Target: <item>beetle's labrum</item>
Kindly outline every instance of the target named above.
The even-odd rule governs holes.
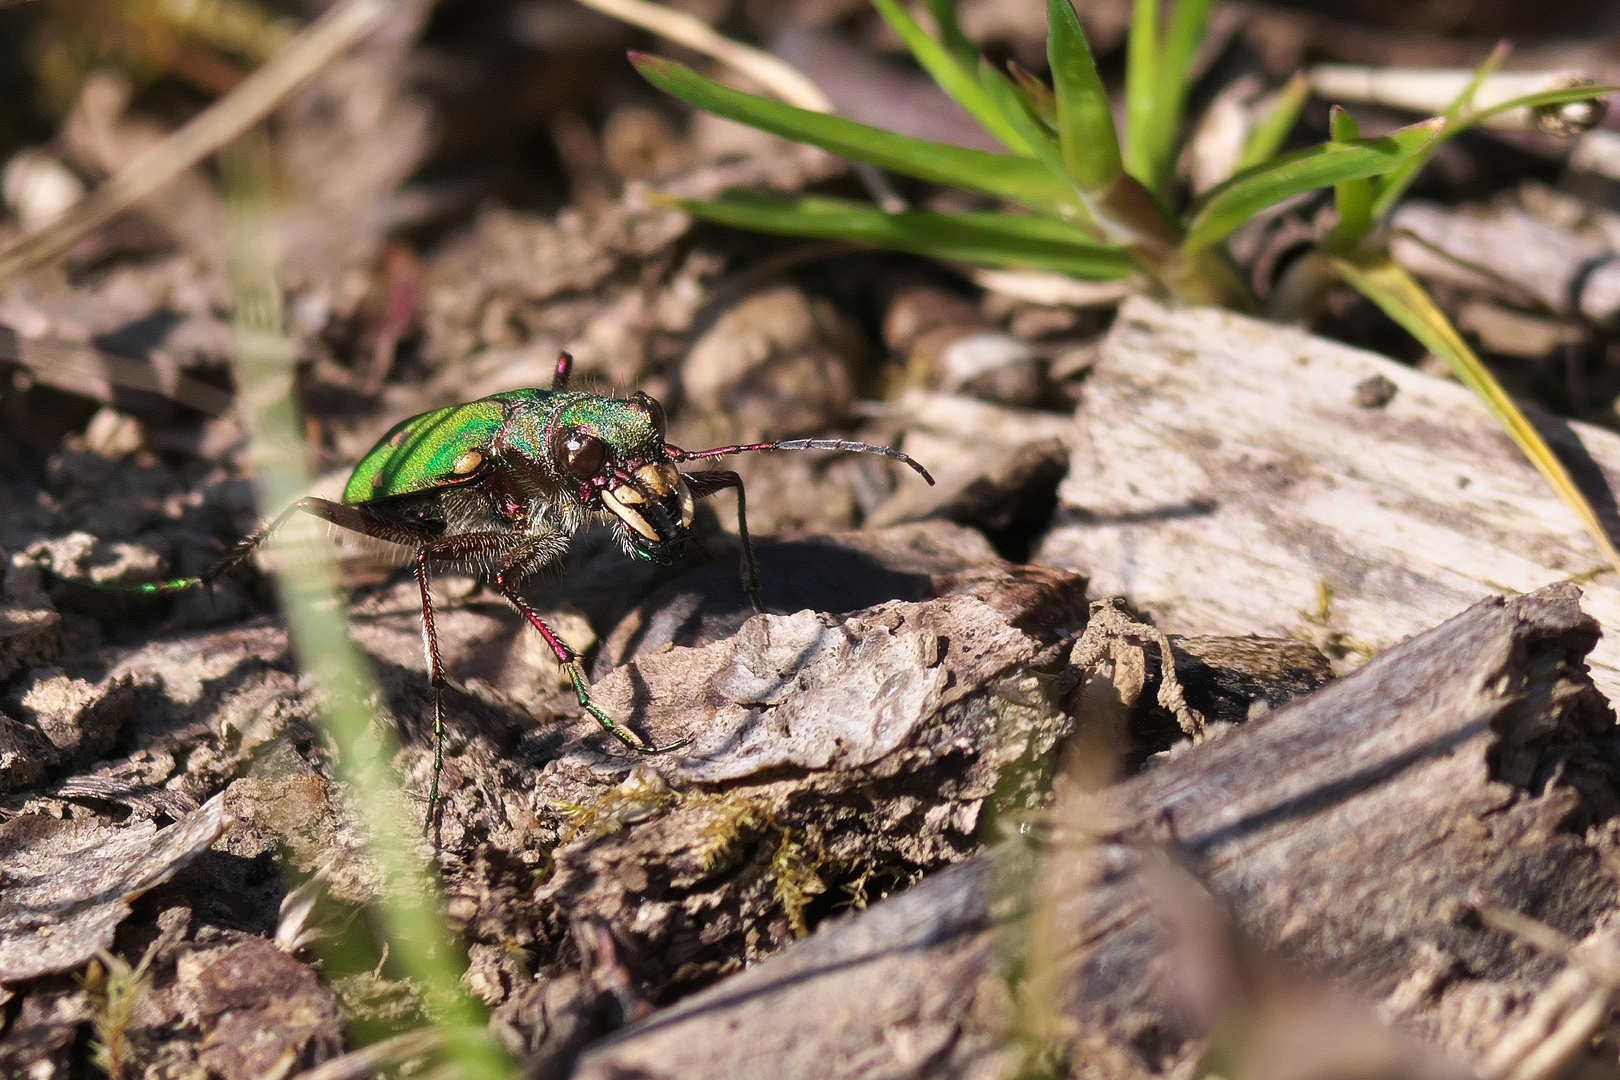
[[[434,624],[429,564],[442,561],[481,575],[540,633],[567,674],[580,704],[607,731],[636,752],[660,753],[684,746],[688,739],[655,746],[617,724],[593,702],[577,655],[544,622],[517,590],[523,581],[563,558],[572,535],[595,520],[611,523],[628,554],[666,562],[680,549],[694,520],[696,500],[728,488],[737,490],[742,582],[755,609],[763,611],[741,477],[727,470],[682,474],[677,464],[746,452],[816,449],[879,453],[902,462],[933,483],[924,467],[895,449],[841,440],[803,439],[685,451],[666,442],[665,411],[656,400],[640,392],[621,400],[567,389],[571,358],[561,355],[552,389],[519,389],[421,414],[394,426],[357,464],[338,501],[304,497],[246,540],[204,579],[183,579],[142,587],[158,593],[205,584],[242,562],[293,513],[302,510],[343,528],[413,548],[415,572],[421,595],[424,648],[434,695],[434,757],[427,823],[435,821],[443,759],[444,715],[441,690],[447,685]]]

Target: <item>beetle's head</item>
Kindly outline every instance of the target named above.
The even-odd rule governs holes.
[[[665,449],[665,410],[654,398],[639,392],[624,400],[591,396],[567,405],[553,418],[549,449],[554,470],[577,487],[578,496],[589,508],[605,514],[619,528],[622,541],[635,555],[659,559],[686,537],[695,512],[693,495]]]

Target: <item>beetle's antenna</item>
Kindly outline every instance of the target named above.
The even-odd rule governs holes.
[[[556,365],[551,390],[557,391],[566,389],[570,380],[573,361],[572,355],[565,351],[560,351]]]
[[[915,471],[930,485],[936,483],[928,470],[913,458],[894,448],[838,439],[793,439],[774,442],[732,445],[699,451],[687,451],[667,444],[665,450],[673,461],[683,462],[720,457],[733,454],[751,452],[771,452],[781,450],[829,450],[880,454],[903,463]]]

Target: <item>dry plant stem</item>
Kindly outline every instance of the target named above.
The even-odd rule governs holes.
[[[0,290],[39,266],[56,259],[87,234],[141,202],[195,164],[235,140],[277,107],[290,93],[377,24],[388,9],[383,0],[341,0],[270,60],[229,93],[106,182],[51,224],[26,236],[0,254]]]
[[[642,0],[579,0],[586,6],[615,18],[658,34],[671,41],[718,60],[745,74],[788,104],[816,112],[829,113],[834,111],[831,101],[815,84],[797,70],[776,57],[722,36],[695,16]]]
[[[390,953],[404,973],[421,985],[448,1057],[468,1076],[495,1078],[513,1075],[512,1063],[489,1039],[483,1012],[460,987],[460,950],[439,917],[439,890],[406,835],[405,822],[414,818],[389,766],[396,746],[367,703],[377,695],[371,677],[349,634],[331,572],[329,543],[311,528],[300,550],[283,559],[277,579],[295,655],[323,693],[322,719],[336,749],[334,767],[370,829],[369,851],[385,882],[376,907]],[[309,481],[301,429],[293,392],[293,349],[282,329],[283,316],[269,194],[271,173],[269,141],[256,132],[230,148],[222,160],[228,194],[228,238],[240,403],[267,516],[292,501]]]

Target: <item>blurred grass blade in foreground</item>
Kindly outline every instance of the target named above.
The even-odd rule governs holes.
[[[483,1010],[460,986],[465,957],[440,916],[440,890],[401,825],[412,817],[391,765],[396,742],[368,702],[376,699],[377,690],[349,632],[330,566],[331,545],[317,529],[307,529],[295,557],[278,560],[277,582],[293,647],[301,667],[312,676],[322,697],[320,719],[336,750],[334,766],[369,834],[368,852],[382,873],[375,907],[393,964],[420,985],[449,1059],[465,1077],[489,1080],[517,1076],[512,1063],[490,1037]],[[298,497],[309,481],[306,449],[294,391],[294,354],[283,328],[282,291],[278,278],[271,190],[273,172],[269,140],[261,133],[249,133],[220,157],[227,196],[228,248],[239,401],[258,478],[262,513],[268,517]]]

